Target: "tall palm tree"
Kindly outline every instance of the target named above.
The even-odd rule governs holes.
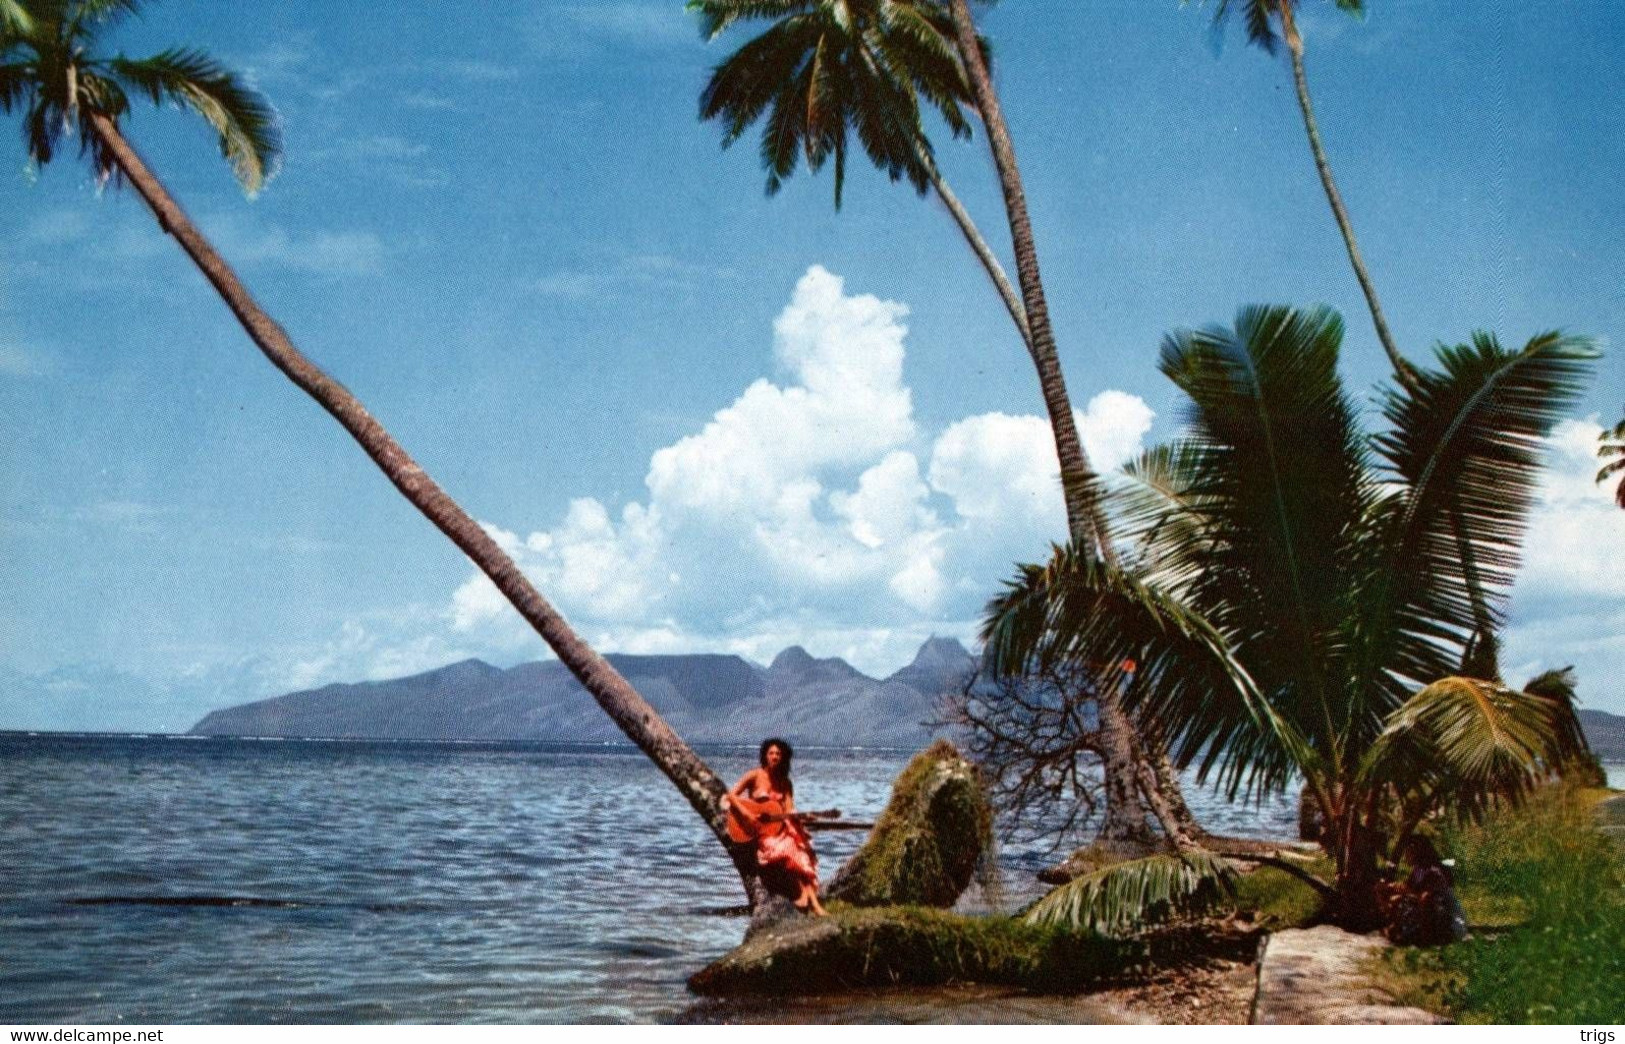
[[[1178,760],[1237,793],[1260,793],[1301,776],[1329,828],[1323,843],[1337,865],[1338,914],[1348,923],[1369,924],[1381,838],[1398,841],[1435,809],[1473,817],[1496,795],[1517,797],[1583,747],[1568,701],[1549,684],[1517,692],[1492,679],[1456,676],[1478,632],[1473,587],[1505,602],[1536,487],[1544,437],[1576,400],[1596,354],[1587,340],[1545,333],[1513,352],[1480,333],[1467,345],[1439,349],[1437,370],[1417,372],[1415,388],[1390,390],[1381,401],[1388,430],[1374,437],[1362,433],[1335,371],[1343,324],[1329,309],[1250,308],[1239,312],[1235,327],[1176,333],[1163,346],[1162,369],[1192,401],[1188,436],[1145,455],[1129,472],[1136,485],[1119,501],[1124,532],[1139,542],[1134,567],[1113,566],[1075,548],[1059,549],[1047,567],[1028,566],[989,610],[984,632],[997,667],[1013,671],[1053,661],[1139,662],[1126,702],[1170,742]],[[1481,576],[1473,577],[1458,553],[1458,532],[1475,545]]]
[[[622,731],[659,766],[733,856],[754,907],[767,899],[750,855],[729,844],[719,802],[725,786],[613,666],[588,647],[496,542],[415,462],[353,394],[296,349],[286,333],[262,308],[126,139],[119,125],[133,94],[188,109],[210,125],[243,187],[252,194],[262,187],[280,155],[277,118],[269,103],[228,69],[201,51],[178,47],[144,59],[99,56],[102,34],[142,6],[140,0],[20,0],[23,18],[11,20],[0,37],[0,110],[22,112],[29,157],[42,166],[55,156],[62,135],[74,132],[99,177],[128,183],[151,208],[162,230],[174,237],[234,313],[252,341],[276,367],[334,417],[374,461],[400,492],[476,564],[540,635]]]
[[[1029,349],[1036,368],[1057,451],[1071,539],[1112,567],[1118,561],[1097,492],[1097,480],[1079,436],[1057,353],[1039,267],[1038,256],[1013,143],[967,0],[946,0],[961,60],[986,133],[1003,194],[1018,278],[1029,329]],[[1159,748],[1143,749],[1111,683],[1101,686],[1097,698],[1105,768],[1108,779],[1108,804],[1101,835],[1108,838],[1144,836],[1145,812],[1136,797],[1143,794],[1171,839],[1182,849],[1195,847],[1195,823]]]
[[[1304,65],[1304,43],[1297,25],[1295,10],[1299,0],[1217,0],[1214,16],[1215,25],[1222,25],[1235,8],[1240,7],[1250,43],[1273,55],[1281,40],[1285,41],[1289,53],[1297,98],[1312,154],[1323,188],[1344,242],[1350,261],[1367,303],[1378,338],[1401,385],[1411,387],[1416,378],[1415,369],[1399,351],[1385,319],[1376,290],[1364,263],[1349,216],[1334,179],[1322,142],[1312,106]],[[1339,9],[1355,16],[1364,15],[1364,0],[1332,0]]]
[[[1071,534],[1109,556],[1114,555],[1096,501],[1094,476],[1079,436],[1051,332],[1014,153],[988,77],[988,47],[959,5],[946,6],[939,0],[689,0],[689,9],[701,13],[703,32],[711,39],[743,20],[766,20],[772,24],[717,67],[701,98],[701,117],[725,121],[724,145],[732,144],[758,119],[763,120],[761,159],[768,172],[767,191],[775,194],[804,157],[811,171],[833,159],[836,206],[843,190],[849,128],[854,131],[873,162],[894,180],[908,179],[920,193],[934,185],[995,284],[1034,362],[1054,436]],[[1020,286],[1019,299],[992,252],[942,178],[921,125],[922,98],[940,114],[956,138],[970,135],[961,106],[973,104],[989,132],[1005,193]],[[1158,777],[1155,766],[1136,757],[1133,730],[1110,691],[1101,692],[1100,703],[1107,795],[1103,837],[1150,838],[1141,790],[1166,797],[1163,824],[1176,837],[1189,838],[1190,817],[1171,773]]]

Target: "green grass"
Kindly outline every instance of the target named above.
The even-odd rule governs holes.
[[[1403,998],[1471,1023],[1549,1023],[1612,1024],[1619,1020],[1625,976],[1625,865],[1618,847],[1594,828],[1594,807],[1600,792],[1555,787],[1543,792],[1519,811],[1498,813],[1480,826],[1446,831],[1443,845],[1457,860],[1457,888],[1475,937],[1462,944],[1433,950],[1401,949],[1391,955],[1388,963],[1409,994]]]
[[[1322,903],[1319,893],[1301,879],[1274,867],[1262,866],[1240,877],[1236,884],[1234,903],[1238,914],[1250,916],[1255,925],[1269,931],[1305,926],[1314,923],[1320,915]],[[1331,880],[1332,866],[1328,858],[1304,864],[1307,871],[1324,880]]]

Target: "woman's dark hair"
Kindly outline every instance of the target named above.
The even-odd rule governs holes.
[[[768,772],[775,785],[781,788],[786,795],[793,795],[793,783],[790,777],[790,771],[794,753],[790,744],[782,738],[773,737],[762,741],[759,750],[759,765]],[[768,768],[767,757],[768,751],[775,746],[781,749],[781,759],[779,765],[773,769]]]
[[[1444,866],[1441,856],[1431,839],[1424,834],[1412,834],[1406,841],[1403,847],[1402,855],[1411,865],[1413,870],[1426,867],[1439,868],[1445,875],[1447,880],[1453,884],[1453,874],[1448,867]]]

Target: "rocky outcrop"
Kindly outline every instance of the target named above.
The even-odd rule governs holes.
[[[1394,997],[1374,984],[1367,970],[1388,943],[1378,935],[1357,935],[1326,924],[1315,928],[1284,930],[1269,937],[1260,953],[1257,990],[1251,1022],[1266,1025],[1341,1024],[1436,1024],[1446,1021],[1422,1009],[1396,1005]]]
[[[833,877],[824,891],[827,898],[860,906],[915,905],[949,908],[966,889],[992,846],[992,811],[975,767],[949,742],[940,740],[915,757],[895,781],[891,798],[864,845]]]

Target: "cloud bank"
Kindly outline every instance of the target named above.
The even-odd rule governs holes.
[[[537,584],[601,648],[643,652],[717,650],[763,658],[794,642],[881,674],[896,669],[931,632],[970,637],[981,605],[1017,560],[1040,559],[1065,530],[1056,459],[1046,419],[990,413],[964,418],[935,433],[920,429],[904,372],[908,309],[904,304],[848,292],[839,277],[816,265],[805,273],[773,326],[772,351],[779,377],[758,379],[696,431],[652,452],[645,480],[647,498],[615,506],[578,498],[560,520],[525,535],[487,526]],[[1136,396],[1110,390],[1094,397],[1077,419],[1096,467],[1113,468],[1140,449],[1154,413]],[[489,583],[476,573],[451,596],[448,618],[466,640],[514,647],[534,640]]]

